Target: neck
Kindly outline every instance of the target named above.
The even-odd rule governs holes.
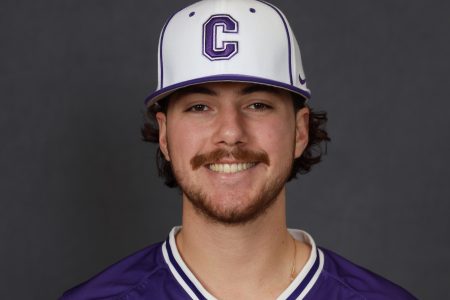
[[[236,299],[241,298],[246,299],[246,293],[255,295],[253,289],[261,291],[261,286],[268,287],[264,295],[270,294],[272,299],[290,283],[290,275],[294,252],[294,245],[286,227],[285,210],[285,192],[283,188],[275,203],[256,219],[243,225],[226,225],[212,222],[203,215],[199,214],[185,196],[183,200],[183,226],[181,231],[177,236],[177,244],[179,251],[187,265],[204,286],[208,290],[221,299],[230,298]],[[230,287],[230,293],[224,292],[224,286]],[[280,281],[274,283],[274,279]]]

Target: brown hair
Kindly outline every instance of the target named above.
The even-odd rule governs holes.
[[[310,107],[309,122],[308,144],[300,157],[294,160],[291,173],[287,181],[297,177],[297,174],[306,174],[311,170],[312,166],[320,162],[327,149],[326,146],[330,139],[325,127],[328,119],[325,111],[314,112]],[[169,99],[165,98],[147,109],[146,117],[141,132],[143,141],[154,143],[159,143],[159,127],[156,118],[156,113],[161,112],[166,113]],[[170,187],[177,187],[178,185],[172,170],[170,162],[166,160],[159,147],[156,154],[156,162],[159,176],[165,178],[165,184]],[[296,113],[302,108],[306,106],[302,97],[296,94],[292,94],[294,109]]]

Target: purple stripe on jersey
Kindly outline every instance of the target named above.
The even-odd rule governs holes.
[[[166,249],[170,260],[173,266],[174,266],[178,273],[200,300],[207,300],[202,294],[196,287],[189,278],[184,272],[177,262],[174,256],[173,255],[170,245],[170,237],[168,237],[165,244],[166,244]]]
[[[298,286],[291,294],[287,299],[288,300],[295,300],[303,291],[309,283],[317,271],[319,267],[320,262],[320,258],[318,250],[316,248],[316,258],[314,264],[305,277]]]
[[[291,43],[290,34],[288,28],[287,23],[285,19],[279,9],[273,5],[267,2],[261,0],[257,0],[257,1],[267,5],[276,11],[280,17],[284,25],[286,31],[288,42],[288,58],[289,72],[289,76],[291,85],[293,85],[293,81],[291,59]]]

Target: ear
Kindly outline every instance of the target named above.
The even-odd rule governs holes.
[[[295,145],[295,158],[300,157],[305,149],[308,143],[309,137],[309,117],[310,111],[308,107],[304,107],[296,113],[296,122]]]
[[[164,156],[167,161],[170,161],[169,150],[168,152],[167,135],[167,126],[166,122],[167,120],[166,116],[167,115],[162,112],[157,112],[156,117],[159,127],[159,145],[160,149]]]

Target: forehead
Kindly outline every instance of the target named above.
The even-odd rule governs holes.
[[[237,82],[213,82],[186,87],[175,92],[171,95],[169,99],[178,99],[181,97],[193,94],[201,94],[213,96],[224,96],[229,95],[240,96],[252,94],[257,93],[263,93],[272,95],[283,98],[290,98],[290,92],[276,87],[258,84]]]

